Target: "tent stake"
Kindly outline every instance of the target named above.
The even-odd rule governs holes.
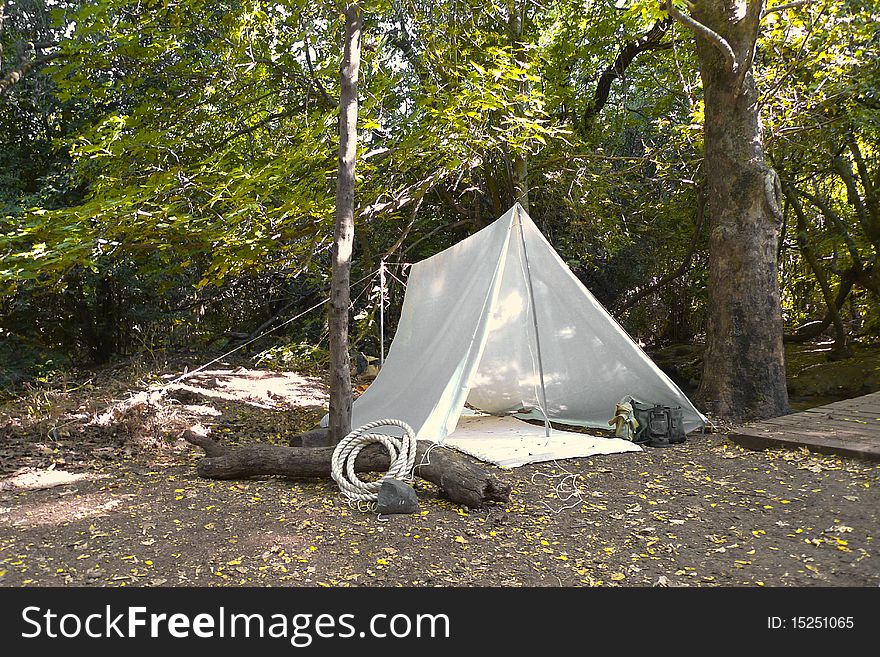
[[[534,326],[538,368],[541,388],[541,408],[544,418],[545,430],[545,434],[549,439],[551,427],[547,411],[547,404],[545,384],[537,316],[536,306],[530,267],[521,214],[521,206],[517,202],[516,211],[519,225],[527,277],[528,287],[531,304],[533,322]]]

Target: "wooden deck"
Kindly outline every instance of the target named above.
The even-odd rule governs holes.
[[[746,425],[731,430],[729,436],[735,443],[750,449],[806,448],[817,452],[839,454],[875,460],[880,460],[880,392],[841,401],[789,415]]]

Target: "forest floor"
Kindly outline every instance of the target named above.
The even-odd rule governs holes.
[[[130,380],[113,371],[84,382],[31,390],[0,409],[0,585],[129,586],[219,585],[392,586],[480,585],[617,586],[880,586],[880,465],[863,461],[789,451],[747,452],[721,434],[692,435],[683,446],[495,470],[514,487],[511,501],[477,510],[462,509],[438,497],[436,488],[418,479],[421,513],[384,519],[349,508],[331,481],[290,481],[275,477],[230,482],[199,479],[194,468],[202,452],[179,439],[180,432],[198,422],[227,444],[267,441],[285,444],[291,434],[313,426],[323,412],[326,395],[321,381],[305,376],[222,365],[194,375],[164,398],[129,394]],[[555,489],[566,473],[575,474],[576,496],[561,500]]]

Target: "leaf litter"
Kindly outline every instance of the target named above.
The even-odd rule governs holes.
[[[271,442],[285,445],[290,436],[313,426],[322,413],[323,385],[315,379],[236,368],[214,371],[163,398],[133,397],[99,412],[88,405],[94,386],[70,394],[56,417],[29,417],[13,399],[0,414],[0,585],[165,586],[289,585],[294,586],[753,586],[814,585],[877,586],[880,582],[880,555],[875,544],[880,524],[880,465],[801,451],[750,452],[731,443],[722,435],[692,435],[685,444],[669,449],[563,461],[564,469],[553,464],[536,464],[498,473],[514,488],[510,503],[477,510],[462,509],[439,497],[435,486],[416,480],[421,512],[412,516],[391,516],[386,523],[348,507],[330,481],[291,481],[270,476],[237,482],[199,479],[194,468],[201,454],[179,438],[181,431],[201,423],[225,443]],[[540,479],[566,476],[575,506],[559,505],[558,495]],[[78,420],[62,430],[52,430],[70,418]]]

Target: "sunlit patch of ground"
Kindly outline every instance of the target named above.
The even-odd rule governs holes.
[[[109,493],[79,494],[75,491],[66,491],[68,495],[60,498],[33,504],[16,506],[11,508],[0,516],[0,527],[22,529],[30,529],[72,523],[107,514],[120,505],[121,501]]]
[[[87,473],[74,473],[52,469],[36,470],[27,468],[14,475],[0,481],[0,490],[30,490],[50,488],[95,478],[95,475]]]
[[[241,401],[263,408],[276,409],[297,406],[312,406],[325,404],[327,399],[327,388],[319,379],[298,374],[294,372],[273,372],[240,367],[233,369],[217,369],[200,371],[188,377],[182,382],[171,385],[169,389],[172,393],[181,390],[208,398]]]

